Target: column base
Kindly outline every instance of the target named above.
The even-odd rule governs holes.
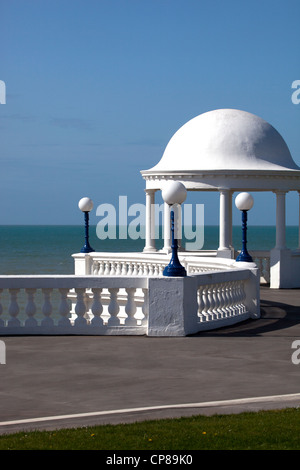
[[[252,262],[239,261],[235,261],[234,266],[238,268],[254,269],[257,268],[256,262],[255,264],[252,260]]]
[[[230,248],[218,248],[216,256],[219,257],[223,258],[232,259],[234,258],[234,249]]]
[[[284,248],[275,248],[270,251],[270,288],[289,288],[294,287],[293,275],[295,277],[295,268],[292,264],[291,254],[291,250]]]
[[[145,247],[143,250],[143,252],[150,253],[158,252],[157,251],[157,249],[153,247]]]

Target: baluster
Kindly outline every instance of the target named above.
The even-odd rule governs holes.
[[[223,312],[222,307],[223,303],[222,292],[222,286],[221,284],[217,284],[216,287],[216,300],[217,310],[216,308],[217,314],[217,318],[219,319],[223,318]]]
[[[143,274],[143,265],[144,264],[140,263],[137,265],[139,266],[138,271],[138,276],[142,276]]]
[[[101,260],[100,263],[99,271],[98,275],[101,276],[105,275],[104,274],[104,261]]]
[[[236,314],[236,307],[234,293],[234,285],[233,281],[230,281],[229,284],[229,290],[230,302],[231,316],[235,316]]]
[[[117,316],[119,312],[119,305],[118,303],[117,296],[119,289],[117,288],[109,288],[108,290],[110,294],[110,302],[108,307],[108,311],[110,315],[110,317],[108,321],[108,326],[119,326],[120,324],[119,318]]]
[[[219,318],[218,303],[218,298],[217,294],[218,290],[218,286],[215,284],[211,287],[213,287],[212,295],[213,301],[213,308],[212,310],[214,315],[214,319],[218,319]]]
[[[125,326],[136,326],[137,322],[134,316],[136,312],[136,306],[134,298],[134,296],[136,289],[134,288],[126,288],[127,298],[127,302],[125,307],[125,311],[127,315],[127,317],[125,321]]]
[[[99,269],[100,265],[98,261],[94,261],[93,266],[93,270],[92,268],[93,274],[94,275],[98,275],[99,273]]]
[[[116,275],[116,262],[111,262],[111,266],[110,275]]]
[[[117,262],[117,267],[116,274],[117,276],[121,276],[122,272],[121,266],[122,266],[120,262]]]
[[[202,313],[204,316],[206,321],[210,320],[209,309],[210,305],[209,300],[208,290],[209,292],[209,286],[204,286],[203,289],[203,308]]]
[[[236,313],[236,315],[238,315],[242,313],[242,306],[240,302],[240,296],[239,285],[239,281],[234,281],[233,284],[233,292],[234,302]]]
[[[132,262],[128,262],[128,269],[127,274],[128,276],[132,276],[133,274],[133,264]]]
[[[217,287],[214,283],[212,286],[211,284],[211,300],[212,298],[211,305],[212,319],[218,319],[218,310],[217,291]]]
[[[245,304],[246,296],[246,295],[244,287],[244,281],[241,281],[240,284],[241,297],[242,311],[243,313],[247,312],[247,308]]]
[[[8,310],[8,312],[11,318],[8,321],[8,326],[21,326],[21,322],[20,321],[17,317],[19,313],[19,306],[17,301],[17,297],[19,290],[20,289],[9,289],[10,297],[10,302]]]
[[[225,282],[223,283],[222,284],[222,295],[223,303],[222,301],[223,308],[222,306],[224,313],[224,317],[229,317],[230,315],[230,310],[228,307],[229,301],[227,293],[227,286]]]
[[[83,326],[87,325],[87,321],[84,317],[85,314],[87,309],[86,307],[85,298],[85,288],[75,288],[75,291],[77,295],[77,299],[75,307],[75,313],[77,317],[74,322],[75,327],[76,326]]]
[[[232,285],[232,281],[229,281],[228,284],[228,291],[229,301],[229,305],[228,305],[230,309],[230,316],[235,316],[235,310],[233,294]]]
[[[143,263],[143,271],[142,275],[144,276],[148,276],[149,268],[147,263]]]
[[[106,276],[110,274],[110,263],[111,262],[107,261],[105,263],[105,268],[104,275]]]
[[[52,309],[52,304],[50,299],[50,295],[52,291],[52,289],[49,288],[41,289],[44,296],[44,301],[42,309],[42,312],[45,318],[42,320],[41,325],[44,326],[53,326],[54,322],[52,318],[51,319]]]
[[[208,304],[207,313],[209,317],[209,320],[213,320],[215,317],[213,310],[214,306],[213,295],[213,285],[209,285],[207,289],[207,298]]]
[[[133,263],[133,271],[132,275],[135,276],[139,275],[138,274],[138,263],[134,262]]]
[[[229,318],[230,317],[232,316],[232,312],[231,305],[232,301],[230,293],[230,282],[226,282],[225,285],[225,291],[226,305],[226,309],[228,313]]]
[[[5,324],[4,320],[0,318],[0,327],[3,326],[1,327],[5,326]],[[2,315],[3,311],[3,309],[1,301],[0,302],[0,316]],[[0,289],[0,297],[3,291],[3,289]]]
[[[236,281],[236,295],[237,303],[239,311],[239,314],[242,314],[243,312],[243,306],[244,308],[242,301],[241,285],[242,281]]]
[[[148,276],[153,276],[153,266],[150,262],[148,265]]]
[[[126,276],[128,274],[127,271],[127,264],[126,262],[122,262],[122,266],[121,273],[122,276]]]
[[[103,311],[103,307],[101,301],[101,296],[102,288],[94,288],[92,289],[93,295],[93,302],[92,307],[91,309],[94,316],[91,321],[91,325],[94,326],[103,326],[103,320],[101,317],[101,315]]]
[[[203,294],[204,287],[202,286],[200,286],[197,292],[198,309],[197,313],[200,320],[200,322],[206,321],[207,319],[205,315],[203,313],[205,305],[204,303]]]
[[[242,296],[241,291],[241,281],[236,281],[236,300],[239,312],[239,314],[242,314],[243,312]]]
[[[154,266],[154,276],[159,276],[159,265],[156,263]]]
[[[60,300],[59,313],[61,317],[58,323],[59,326],[65,326],[70,327],[71,325],[70,319],[68,318],[70,314],[70,307],[67,298],[68,292],[69,294],[69,289],[67,288],[60,288],[59,290],[61,298]]]
[[[38,324],[37,320],[34,317],[34,316],[36,312],[36,306],[34,301],[34,297],[36,290],[36,289],[27,288],[25,291],[27,295],[27,302],[25,310],[25,314],[26,314],[28,318],[26,319],[25,324],[26,327],[36,327]]]
[[[232,284],[232,293],[234,301],[235,312],[235,316],[236,315],[240,314],[240,308],[238,296],[237,287],[237,281],[233,281]]]

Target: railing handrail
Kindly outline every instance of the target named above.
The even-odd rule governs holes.
[[[228,282],[241,280],[243,281],[249,279],[250,275],[250,271],[247,269],[239,269],[230,271],[226,270],[218,271],[211,273],[206,272],[206,273],[192,275],[191,277],[195,277],[197,281],[197,286],[204,285],[215,284],[224,282]]]
[[[109,264],[115,264],[120,266],[123,264],[145,266],[166,266],[170,260],[170,254],[157,252],[152,254],[148,253],[141,253],[129,252],[121,253],[99,252],[94,252],[87,254],[78,253],[72,255],[75,261],[75,273],[76,271],[76,261],[84,261],[85,265],[84,271],[81,267],[78,274],[92,274],[93,270],[95,267],[95,263],[102,263],[106,264],[106,269]],[[200,255],[195,252],[191,252],[179,251],[178,254],[180,261],[186,268],[202,268],[214,270],[235,269],[234,263],[234,259],[223,258],[211,255],[209,256],[204,256]],[[110,274],[110,268],[108,267],[108,271],[103,274]]]
[[[147,288],[148,278],[143,276],[133,276],[129,277],[119,276],[101,276],[85,275],[83,276],[73,275],[0,275],[0,289],[6,289],[13,288],[17,289],[32,288],[40,289],[45,288],[56,289],[63,288],[67,288],[71,289],[76,288],[106,288],[115,287],[118,285],[123,288],[128,288],[132,287],[141,288]]]
[[[191,274],[184,278],[172,278],[159,275],[153,277],[140,275],[127,276],[77,275],[0,275],[0,290],[3,306],[0,303],[0,334],[7,334],[132,334],[147,334],[151,336],[179,336],[195,333],[204,329],[211,329],[259,316],[259,288],[258,269],[235,266],[235,270],[226,268]],[[35,318],[43,314],[43,319]],[[22,317],[25,313],[24,325]]]

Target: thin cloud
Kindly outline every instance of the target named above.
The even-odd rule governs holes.
[[[33,116],[28,115],[24,115],[17,113],[13,113],[15,114],[10,114],[2,115],[0,116],[0,120],[5,121],[5,120],[20,121],[24,123],[27,122],[35,122],[36,120],[37,119]]]
[[[64,129],[88,130],[92,130],[92,123],[88,120],[83,119],[79,118],[53,118],[50,120],[50,124]]]

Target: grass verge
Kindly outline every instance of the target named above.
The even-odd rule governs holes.
[[[14,434],[0,435],[0,450],[151,450],[277,450],[300,450],[300,408],[292,408],[290,409],[243,413],[230,415],[198,416],[186,418],[158,420],[115,425],[105,425],[72,429],[64,429],[53,431],[22,432]]]

